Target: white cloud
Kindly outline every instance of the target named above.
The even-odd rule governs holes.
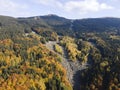
[[[28,4],[27,2],[23,2],[22,0],[1,0],[0,3],[0,14],[8,15],[13,16],[24,16],[37,15],[49,12],[57,14],[60,13],[58,14],[68,15],[69,17],[69,13],[71,15],[77,14],[79,15],[83,14],[82,15],[86,14],[87,15],[89,13],[93,12],[97,12],[105,10],[113,9],[114,7],[111,6],[104,2],[102,3],[97,0],[65,0],[67,1],[63,0],[28,0]]]
[[[106,5],[108,4],[102,3],[100,6],[101,9],[113,9],[113,7],[111,6]]]
[[[33,0],[31,1],[35,2],[39,4],[48,5],[53,7],[57,7],[55,6],[60,7],[62,6],[62,3],[57,0]]]
[[[35,1],[40,4],[46,5],[57,8],[61,9],[67,12],[71,12],[70,13],[77,11],[76,12],[88,13],[91,12],[95,12],[103,10],[113,9],[113,7],[108,5],[105,3],[99,3],[98,0],[71,0],[64,2],[60,2],[60,0],[32,0]]]
[[[10,15],[15,16],[21,14],[22,16],[22,11],[21,13],[22,9],[24,11],[24,10],[28,8],[28,6],[24,4],[21,4],[17,3],[13,0],[14,1],[10,0],[1,0],[0,3],[0,13],[2,14],[3,13],[5,15]],[[24,13],[24,12],[23,12],[23,13]]]
[[[92,12],[96,12],[102,10],[112,9],[113,7],[108,5],[104,3],[100,3],[96,0],[86,0],[82,1],[70,1],[66,3],[65,2],[64,9],[66,11],[71,12],[75,10],[76,11],[77,10],[79,12],[86,12],[84,13]]]
[[[115,2],[120,1],[120,0],[109,0]]]

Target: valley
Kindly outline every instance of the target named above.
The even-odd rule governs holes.
[[[70,58],[68,57],[67,53],[63,47],[62,46],[63,51],[63,55],[61,55],[57,53],[61,58],[62,59],[61,63],[66,70],[67,73],[67,77],[69,81],[74,88],[78,88],[76,89],[74,90],[80,89],[77,87],[79,87],[79,85],[79,84],[78,85],[78,86],[76,85],[77,83],[80,83],[79,78],[79,73],[77,77],[76,71],[77,72],[83,70],[87,68],[87,64],[85,62],[82,66],[81,64],[78,60],[74,62],[68,59]],[[46,43],[46,47],[50,49],[48,50],[54,51],[52,52],[56,53],[54,50],[55,43],[56,44],[60,42],[57,41],[50,41]]]
[[[62,17],[55,15],[46,15],[44,16],[40,16],[21,18],[17,18],[6,16],[0,16],[0,90],[120,90],[120,72],[119,68],[120,68],[120,18],[97,18],[77,19],[73,20]]]

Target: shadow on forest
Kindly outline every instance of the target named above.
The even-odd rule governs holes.
[[[82,71],[84,70],[79,70],[74,74],[73,79],[74,81],[73,90],[80,90],[81,81],[83,80],[80,80],[81,75],[80,77]]]

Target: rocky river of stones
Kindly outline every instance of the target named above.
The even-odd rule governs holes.
[[[79,90],[80,86],[80,79],[79,74],[80,76],[80,71],[86,69],[87,67],[87,63],[85,63],[81,65],[81,63],[77,60],[73,62],[73,61],[68,58],[66,50],[62,47],[63,51],[63,55],[60,55],[58,54],[62,59],[62,63],[61,61],[62,66],[66,69],[67,73],[67,77],[69,81],[73,87],[73,90]],[[55,51],[54,50],[54,45],[58,43],[57,41],[50,41],[46,43],[46,47],[50,50],[57,54]]]

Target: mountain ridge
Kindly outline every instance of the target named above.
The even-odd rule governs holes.
[[[16,18],[7,16],[0,16],[0,21],[1,25],[5,20],[5,23],[9,23],[7,21],[8,19],[10,24],[13,21],[14,26],[17,23],[22,25],[22,27],[26,29],[27,27],[28,31],[31,31],[31,27],[33,29],[40,28],[52,31],[55,31],[57,34],[62,35],[79,36],[80,36],[81,33],[87,33],[85,32],[89,33],[94,32],[98,33],[109,32],[116,32],[116,33],[120,32],[120,18],[111,17],[95,18],[76,19],[69,19],[62,17],[52,14],[48,15],[40,16],[27,17]]]

